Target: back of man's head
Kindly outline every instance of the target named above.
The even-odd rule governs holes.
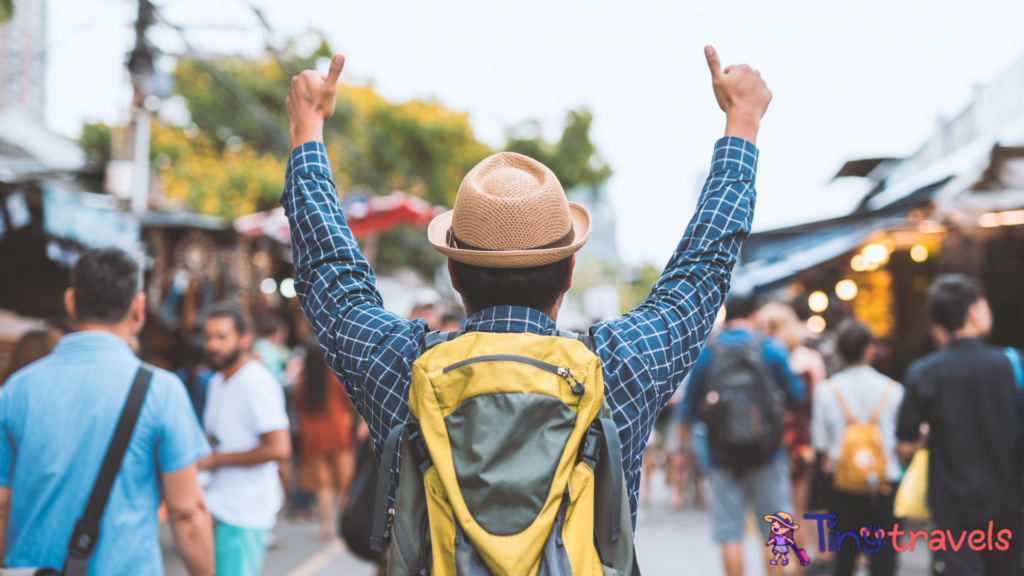
[[[849,318],[840,323],[837,331],[839,352],[848,364],[853,364],[861,362],[869,345],[873,344],[875,340],[869,328],[856,320]]]
[[[950,335],[964,327],[970,307],[983,298],[984,294],[980,284],[975,280],[962,274],[945,274],[938,277],[928,290],[928,304],[929,312],[933,322],[942,326]]]
[[[725,303],[726,313],[726,321],[746,320],[752,316],[756,310],[756,301],[754,297],[750,295],[736,295],[730,294],[727,298]]]
[[[109,248],[100,250],[90,250],[81,255],[71,271],[71,282],[74,293],[75,314],[80,322],[110,325],[118,324],[126,317],[136,295],[141,289],[141,279],[138,263],[126,253],[118,249]]]
[[[555,306],[566,287],[571,271],[571,256],[550,264],[529,268],[485,268],[451,260],[451,271],[455,285],[457,285],[468,309],[473,312],[500,305],[527,307],[547,313]]]

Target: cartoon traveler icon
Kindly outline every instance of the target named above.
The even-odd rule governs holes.
[[[772,515],[767,516],[763,519],[771,524],[771,536],[765,545],[771,547],[774,557],[769,564],[776,565],[780,563],[784,566],[789,563],[788,556],[791,546],[797,555],[801,565],[807,565],[810,561],[805,552],[797,547],[793,538],[794,531],[799,529],[799,525],[795,524],[792,517],[788,513],[778,512]]]

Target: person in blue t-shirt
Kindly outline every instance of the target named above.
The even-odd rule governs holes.
[[[740,576],[743,572],[742,543],[748,499],[753,501],[757,518],[792,509],[788,464],[781,442],[769,461],[739,470],[721,465],[722,455],[717,456],[713,442],[709,452],[710,468],[709,480],[712,502],[712,537],[721,546],[725,571],[728,576]],[[677,410],[680,423],[680,446],[686,446],[689,441],[691,424],[702,419],[701,408],[717,400],[718,392],[707,390],[714,372],[714,350],[734,349],[757,341],[759,352],[758,362],[763,364],[764,372],[773,387],[784,392],[786,405],[792,409],[803,400],[803,383],[788,367],[788,352],[783,342],[757,334],[752,317],[755,311],[755,301],[751,297],[730,295],[726,301],[726,323],[724,328],[700,354],[691,373],[684,397]],[[768,574],[781,574],[780,566],[769,565]],[[770,526],[764,523],[761,527],[765,540],[769,537]]]
[[[136,261],[118,249],[85,252],[72,269],[72,286],[65,295],[66,308],[79,322],[82,331],[64,336],[50,355],[18,371],[6,382],[0,400],[0,554],[10,567],[63,566],[73,528],[86,503],[140,363],[127,343],[143,328],[146,304]],[[191,576],[207,576],[213,574],[212,525],[197,478],[197,462],[211,451],[180,378],[156,368],[103,516],[98,541],[89,562],[88,575],[160,576],[164,573],[158,534],[157,508],[162,494],[177,545]]]

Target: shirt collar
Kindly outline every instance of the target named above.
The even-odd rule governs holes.
[[[465,331],[512,333],[531,333],[541,335],[552,335],[557,334],[557,328],[554,321],[544,313],[530,308],[514,306],[497,306],[475,313],[466,320]]]
[[[89,350],[99,350],[114,351],[134,356],[134,353],[125,341],[109,332],[98,330],[89,330],[64,335],[58,343],[53,352],[58,353],[68,353]]]
[[[948,344],[948,346],[953,347],[974,348],[982,346],[982,343],[980,339],[972,337],[965,337],[951,340]]]

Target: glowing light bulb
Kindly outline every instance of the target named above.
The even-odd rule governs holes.
[[[910,251],[910,255],[912,260],[916,262],[924,262],[929,257],[929,252],[926,246],[919,244],[912,246]]]
[[[816,334],[821,332],[825,329],[826,325],[826,321],[821,316],[815,315],[808,318],[807,323],[807,329]]]
[[[265,294],[269,295],[274,293],[277,289],[277,285],[276,281],[272,278],[265,278],[260,284],[260,290]]]
[[[836,293],[839,298],[845,301],[849,301],[856,297],[858,293],[858,289],[857,284],[852,280],[846,279],[837,283],[835,290]]]
[[[811,310],[815,312],[821,312],[828,308],[828,297],[823,291],[816,291],[811,293],[808,299],[808,304]]]
[[[858,254],[852,258],[851,263],[851,267],[854,271],[861,272],[866,270],[868,266],[867,260],[862,255]]]
[[[283,297],[290,299],[296,297],[296,291],[294,287],[294,280],[291,278],[286,278],[281,281],[280,288],[280,292]]]

